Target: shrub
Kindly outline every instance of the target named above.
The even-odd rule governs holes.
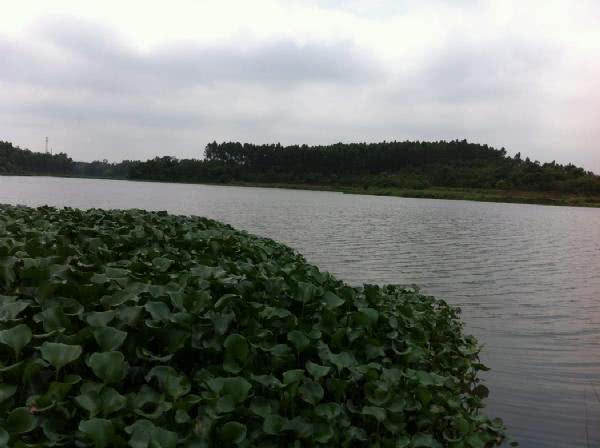
[[[160,448],[224,446],[264,446],[482,447],[493,443],[504,434],[500,420],[491,421],[479,413],[486,390],[477,378],[479,345],[473,337],[465,337],[455,309],[441,301],[398,286],[352,287],[319,270],[289,248],[266,239],[256,237],[208,219],[138,211],[110,211],[0,206],[0,444],[12,447],[47,447],[54,446]]]

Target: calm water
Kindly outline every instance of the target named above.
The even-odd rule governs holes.
[[[423,290],[462,308],[468,331],[476,335],[485,345],[483,359],[493,370],[484,377],[491,391],[487,413],[503,418],[522,447],[600,447],[600,209],[593,209],[346,195],[338,193],[249,188],[34,177],[0,177],[0,203],[111,208],[141,208],[207,216],[288,244],[303,253],[308,260],[352,283],[395,283],[420,285]]]

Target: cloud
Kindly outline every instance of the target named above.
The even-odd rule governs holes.
[[[365,2],[334,0],[291,1],[259,0],[250,8],[244,3],[214,2],[187,4],[197,13],[192,17],[185,8],[148,7],[143,18],[110,2],[94,5],[94,18],[75,2],[69,7],[78,13],[44,18],[18,32],[0,34],[0,137],[33,149],[42,149],[44,136],[78,160],[144,158],[166,153],[183,157],[198,157],[204,144],[212,139],[292,143],[330,143],[340,141],[376,141],[386,139],[443,139],[466,138],[528,155],[533,159],[575,162],[600,172],[598,116],[600,101],[595,84],[600,72],[600,33],[594,29],[590,5],[569,14],[560,0],[541,8],[529,4],[463,0],[451,9],[443,1]]]
[[[350,83],[366,81],[380,75],[377,61],[348,41],[321,44],[314,42],[300,44],[290,39],[279,39],[263,44],[246,47],[233,43],[206,45],[183,43],[171,43],[161,48],[143,52],[128,46],[109,29],[92,24],[63,19],[47,23],[40,28],[33,44],[6,40],[0,41],[0,53],[4,60],[5,68],[0,74],[0,80],[30,83],[40,85],[120,92],[135,92],[169,88],[176,89],[227,82],[239,82],[288,87],[306,83]]]

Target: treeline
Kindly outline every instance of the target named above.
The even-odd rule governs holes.
[[[423,189],[433,187],[472,188],[555,192],[578,194],[600,194],[600,177],[571,164],[543,163],[521,158],[520,154],[510,158],[504,148],[498,149],[461,140],[431,142],[396,142],[341,144],[322,146],[295,146],[242,144],[237,142],[211,143],[206,146],[204,160],[159,157],[143,162],[132,162],[129,168],[129,179],[189,182],[240,182],[285,183],[322,185],[395,187],[409,189]]]
[[[211,143],[206,146],[204,159],[179,159],[169,156],[158,157],[145,161],[124,161],[116,164],[106,161],[74,162],[64,154],[54,155],[35,153],[1,142],[0,151],[0,173],[27,174],[56,174],[86,177],[97,177],[176,182],[217,183],[247,182],[264,183],[285,183],[334,186],[386,187],[409,189],[424,189],[434,187],[465,188],[535,191],[590,195],[600,195],[600,177],[573,164],[543,163],[521,158],[520,153],[513,157],[507,155],[506,150],[460,140],[428,142],[415,141],[343,144],[320,146],[294,145],[290,146],[242,144],[237,142]]]
[[[50,175],[82,177],[118,178],[125,179],[129,177],[129,166],[131,162],[125,161],[118,163],[111,163],[106,160],[90,162],[80,162],[74,161],[64,153],[55,154],[35,152],[15,146],[9,142],[0,141],[0,174],[25,175]]]
[[[23,149],[14,146],[9,142],[0,141],[0,174],[21,174],[28,175],[32,174],[53,175],[65,175],[72,173],[74,162],[64,153],[60,153],[56,154],[33,152],[27,149]]]

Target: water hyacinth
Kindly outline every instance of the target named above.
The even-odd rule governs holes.
[[[442,301],[399,286],[352,287],[307,263],[301,256],[285,246],[204,218],[167,215],[163,212],[86,210],[0,206],[0,447],[49,447],[53,446],[159,448],[228,446],[433,447],[483,447],[492,445],[504,435],[503,423],[480,414],[487,391],[476,376],[485,367],[478,362],[478,341],[464,334],[456,310]]]

